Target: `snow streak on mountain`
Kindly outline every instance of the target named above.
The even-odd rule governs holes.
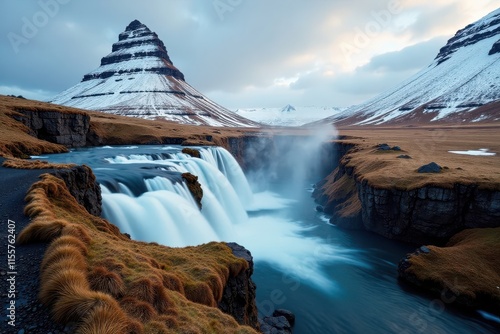
[[[437,122],[446,122],[461,123],[491,121],[500,121],[500,115],[498,111],[500,107],[500,8],[480,20],[458,31],[440,51],[432,64],[395,88],[384,93],[360,105],[351,107],[344,112],[325,119],[340,125],[355,125],[402,124]]]
[[[119,35],[119,41],[113,44],[112,53],[101,59],[101,66],[95,70],[85,75],[80,83],[59,94],[50,102],[63,105],[121,115],[151,119],[163,119],[185,124],[244,127],[259,126],[255,123],[236,114],[217,104],[201,94],[187,83],[181,71],[175,67],[169,57],[163,42],[141,22],[135,20],[127,26],[125,31]]]

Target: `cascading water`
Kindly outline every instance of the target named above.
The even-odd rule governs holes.
[[[108,147],[84,149],[48,157],[53,162],[70,162],[90,165],[102,187],[104,215],[124,232],[139,240],[152,241],[175,247],[198,244],[216,240],[237,242],[249,249],[254,257],[255,267],[253,278],[257,284],[257,306],[262,315],[269,315],[275,308],[286,308],[296,312],[297,318],[294,333],[302,334],[345,333],[420,333],[424,332],[443,333],[493,333],[495,326],[485,322],[492,317],[487,314],[480,317],[457,314],[445,304],[446,309],[436,309],[437,302],[406,291],[397,284],[396,271],[398,261],[414,247],[372,235],[342,230],[322,222],[304,182],[299,182],[305,168],[296,165],[303,160],[315,161],[287,140],[282,140],[290,145],[280,148],[280,160],[286,166],[291,166],[294,174],[282,170],[278,163],[276,170],[255,174],[268,186],[265,192],[252,194],[245,176],[232,156],[221,148],[199,148],[201,160],[181,153],[181,147],[148,146],[134,147]],[[204,191],[201,212],[180,174],[186,172],[197,175]],[[268,178],[273,173],[286,175],[286,185],[293,184],[293,189],[270,183]],[[304,144],[305,150],[311,154],[311,146]],[[289,152],[292,157],[283,157],[283,152]]]
[[[308,230],[298,223],[280,217],[267,215],[249,218],[246,210],[254,211],[279,209],[292,204],[269,193],[253,194],[246,178],[238,163],[230,153],[219,147],[198,148],[201,158],[194,158],[179,151],[171,151],[161,154],[122,154],[104,159],[111,165],[155,165],[171,172],[190,173],[197,176],[203,190],[202,207],[201,213],[187,187],[181,182],[176,182],[166,177],[159,176],[143,179],[147,192],[136,197],[124,186],[119,186],[114,193],[103,186],[103,209],[104,217],[137,240],[152,241],[171,246],[186,246],[215,241],[239,242],[251,250],[256,261],[265,261],[279,267],[284,267],[294,275],[308,280],[326,289],[330,289],[334,286],[331,281],[321,275],[320,266],[322,262],[334,260],[345,261],[353,261],[348,252],[335,249],[333,245],[323,244],[316,239],[302,236]],[[323,251],[317,255],[318,245]]]

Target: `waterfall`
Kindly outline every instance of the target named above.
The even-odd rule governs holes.
[[[153,155],[139,154],[122,155],[104,159],[111,164],[159,164],[167,170],[182,173],[188,172],[197,176],[203,190],[202,207],[201,213],[186,184],[182,182],[175,182],[166,177],[158,176],[143,180],[147,192],[135,198],[131,190],[122,182],[118,182],[118,193],[113,193],[103,186],[103,216],[120,228],[123,232],[128,233],[135,239],[156,242],[172,246],[193,245],[211,241],[230,241],[233,234],[233,225],[247,221],[248,217],[244,206],[251,206],[253,196],[247,181],[237,162],[224,148],[200,148],[201,160],[180,152]]]
[[[294,201],[269,192],[252,194],[246,177],[235,159],[224,149],[216,147],[198,148],[201,158],[195,158],[181,152],[181,147],[168,147],[161,153],[122,152],[118,155],[104,158],[107,167],[98,169],[97,178],[108,183],[108,188],[101,182],[103,202],[103,216],[119,227],[122,232],[130,234],[133,239],[158,243],[174,247],[196,245],[213,241],[239,242],[252,252],[255,261],[264,261],[282,270],[298,280],[305,280],[326,291],[333,291],[336,285],[322,271],[322,264],[329,261],[356,262],[351,254],[331,244],[324,244],[319,239],[307,236],[312,227],[305,226],[299,221],[291,221],[286,218],[289,208],[298,205]],[[196,175],[203,190],[202,207],[201,211],[180,175],[187,172]],[[250,218],[246,212],[252,213]]]

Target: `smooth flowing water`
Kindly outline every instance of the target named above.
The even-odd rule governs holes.
[[[397,280],[397,264],[406,253],[414,250],[415,246],[395,242],[372,234],[342,230],[328,223],[328,218],[315,211],[316,206],[311,197],[310,183],[296,184],[292,191],[282,183],[259,182],[260,192],[253,193],[241,169],[229,153],[221,148],[200,148],[202,159],[193,158],[180,152],[181,147],[148,146],[108,147],[77,150],[67,154],[49,155],[49,161],[84,163],[92,167],[102,187],[104,216],[135,239],[162,243],[169,246],[195,245],[215,240],[241,243],[252,252],[255,262],[254,279],[257,284],[257,305],[262,316],[267,315],[277,308],[287,308],[298,316],[294,334],[353,333],[497,333],[499,324],[476,313],[467,314],[456,310],[441,300],[421,295],[400,285]],[[179,174],[189,172],[198,176],[204,192],[201,212]]]

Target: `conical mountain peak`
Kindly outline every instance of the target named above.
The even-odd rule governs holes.
[[[65,105],[84,109],[97,110],[109,113],[152,119],[159,118],[176,121],[180,123],[221,126],[255,126],[256,124],[214,103],[186,83],[183,73],[174,66],[168,55],[167,49],[156,33],[152,32],[146,25],[137,20],[133,20],[119,36],[117,42],[113,44],[111,53],[101,59],[101,66],[95,70],[85,75],[80,83],[55,97],[53,103]]]
[[[138,20],[136,19],[133,21],[127,26],[125,31],[129,31],[136,30],[143,27],[148,28]]]

